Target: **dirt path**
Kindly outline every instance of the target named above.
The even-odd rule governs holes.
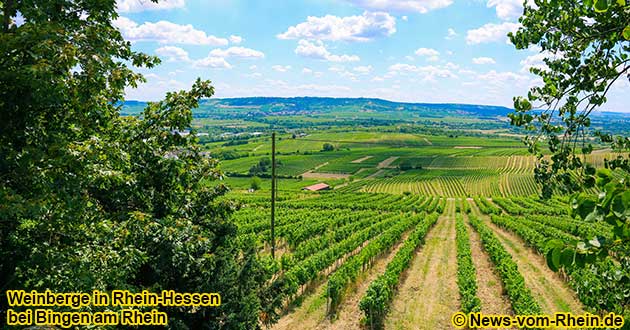
[[[475,214],[479,215],[494,232],[499,240],[505,248],[507,252],[511,254],[525,280],[525,284],[531,290],[534,297],[540,305],[544,314],[552,314],[556,312],[570,312],[578,314],[583,313],[583,308],[575,294],[559,276],[549,269],[544,258],[533,250],[527,247],[525,243],[520,237],[493,224],[487,216],[481,214],[477,206],[473,204],[472,210]]]
[[[255,151],[254,152],[258,150],[259,149],[265,145],[263,144],[261,144],[257,146],[251,151]]]
[[[372,174],[365,178],[368,179],[374,178],[380,175],[384,172],[383,170],[380,170],[376,171],[376,172]]]
[[[314,293],[309,296],[303,301],[302,305],[292,312],[281,318],[277,324],[271,329],[276,330],[290,330],[294,329],[311,330],[311,329],[330,330],[361,329],[360,322],[363,316],[363,314],[359,308],[359,302],[367,290],[371,282],[384,272],[387,265],[393,258],[400,247],[408,235],[407,232],[399,242],[388,252],[375,261],[371,268],[362,274],[356,282],[354,287],[348,291],[344,298],[337,313],[337,318],[331,322],[326,315],[326,299],[323,295],[326,288],[327,281],[325,281],[315,289]]]
[[[316,166],[310,170],[302,174],[302,176],[308,175],[316,171],[320,168],[325,166],[329,164],[329,162],[325,162],[325,163],[320,164]]]
[[[371,158],[374,156],[367,156],[351,161],[351,163],[361,163],[366,160]]]
[[[378,169],[387,168],[389,168],[391,164],[399,158],[400,157],[394,156],[386,159],[379,163],[377,166]]]
[[[427,233],[425,245],[418,251],[406,273],[406,277],[402,281],[397,295],[394,299],[389,315],[385,322],[385,329],[451,329],[451,315],[459,309],[459,294],[456,282],[456,274],[457,270],[455,236],[456,238],[454,211],[455,213],[455,204],[448,200],[446,213],[438,219],[438,223]]]
[[[477,285],[478,283],[477,295],[481,301],[481,311],[485,314],[494,314],[509,315],[513,314],[509,298],[503,294],[503,289],[502,282],[487,254],[483,250],[479,235],[470,225],[467,221],[466,223],[470,238],[472,259],[476,269]],[[465,216],[466,221],[469,217]]]
[[[310,172],[303,173],[302,176],[305,179],[345,179],[350,177],[350,174],[330,173],[316,172],[312,172],[308,171]]]
[[[325,173],[315,172],[319,169],[329,164],[329,162],[325,162],[302,174],[300,175],[304,178],[307,179],[344,179],[350,177],[350,174],[332,173]]]

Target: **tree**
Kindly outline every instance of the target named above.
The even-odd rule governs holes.
[[[249,170],[249,173],[251,176],[264,175],[266,174],[271,166],[271,159],[269,158],[263,158],[259,160],[259,162],[251,166]],[[277,160],[276,165],[280,164]]]
[[[604,168],[597,169],[587,163],[585,157],[594,149],[593,138],[617,151],[627,150],[630,146],[630,138],[621,136],[615,137],[604,132],[593,132],[589,130],[591,113],[605,104],[608,91],[615,82],[630,78],[630,6],[626,0],[594,0],[564,1],[535,1],[535,5],[526,4],[523,15],[519,20],[523,26],[515,33],[510,34],[510,39],[518,49],[525,49],[536,45],[546,57],[544,67],[534,67],[530,71],[542,78],[543,85],[532,88],[526,97],[514,97],[514,105],[516,112],[510,115],[511,124],[524,127],[531,132],[525,141],[530,151],[537,156],[538,162],[535,171],[536,180],[542,184],[542,196],[548,197],[555,192],[574,193],[571,200],[573,214],[587,221],[606,221],[614,227],[612,240],[601,237],[588,237],[573,246],[567,246],[557,241],[549,242],[548,264],[554,269],[584,265],[589,265],[597,272],[596,262],[613,254],[621,266],[619,274],[621,278],[630,276],[627,272],[630,265],[630,159],[622,157],[607,160]],[[615,284],[618,290],[628,291],[627,282],[619,279]],[[588,192],[594,186],[602,192],[596,195]],[[623,175],[622,180],[611,172],[615,169]],[[547,152],[541,148],[541,144],[546,144]]]
[[[250,189],[255,190],[259,190],[261,187],[261,181],[259,177],[253,176],[250,185]]]
[[[191,128],[192,108],[198,107],[198,99],[213,96],[214,90],[208,81],[197,80],[189,91],[167,93],[165,100],[149,104],[140,117],[123,117],[119,115],[125,87],[134,87],[144,79],[127,65],[150,68],[159,63],[158,59],[132,50],[112,23],[117,17],[114,0],[93,1],[1,0],[0,63],[0,281],[0,310],[7,310],[5,291],[12,289],[39,290],[49,289],[59,292],[123,289],[160,291],[170,289],[181,292],[219,292],[222,297],[222,306],[214,308],[167,308],[170,329],[250,329],[258,327],[259,289],[267,277],[254,252],[252,243],[236,243],[236,227],[228,218],[234,207],[228,202],[216,201],[228,189],[224,186],[205,183],[222,176],[215,160],[202,156],[195,133],[184,136],[171,133]],[[13,22],[19,14],[25,22],[19,26]]]
[[[398,166],[399,170],[404,171],[411,170],[416,168],[416,165],[409,159],[408,158],[401,160],[401,161]]]
[[[324,143],[322,149],[322,151],[328,152],[326,151],[332,151],[334,150],[334,146],[332,144],[328,143]]]

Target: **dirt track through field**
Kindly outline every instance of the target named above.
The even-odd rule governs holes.
[[[327,281],[325,281],[315,289],[313,293],[303,301],[302,305],[292,312],[281,318],[277,324],[271,329],[276,330],[285,330],[299,329],[303,330],[320,329],[332,330],[361,329],[360,322],[363,316],[362,312],[359,308],[359,302],[367,290],[371,282],[384,272],[387,265],[393,258],[410,232],[409,230],[393,248],[375,261],[371,268],[362,274],[356,282],[353,288],[350,289],[344,297],[337,314],[337,318],[331,322],[326,315],[326,300],[323,296],[326,289]]]
[[[475,214],[479,215],[494,232],[499,240],[505,248],[507,252],[511,254],[518,267],[519,271],[524,277],[526,286],[531,290],[534,297],[540,305],[543,313],[551,315],[557,312],[571,312],[577,314],[583,313],[583,308],[575,294],[559,276],[559,275],[550,270],[545,261],[544,257],[527,247],[525,243],[520,237],[497,226],[492,223],[488,216],[482,215],[474,202],[472,209]]]
[[[302,174],[301,175],[303,178],[308,179],[344,179],[350,177],[350,174],[332,173],[325,173],[315,172],[319,169],[329,164],[329,162],[325,162]]]
[[[351,161],[351,163],[361,163],[366,160],[371,158],[374,156],[367,156]]]
[[[445,214],[439,218],[437,223],[427,234],[425,243],[415,255],[409,268],[403,277],[397,294],[393,301],[389,315],[385,322],[385,329],[451,329],[451,315],[459,309],[459,294],[456,279],[457,270],[455,236],[456,238],[454,210],[454,201],[448,201]]]
[[[377,165],[377,168],[380,169],[385,168],[389,168],[393,162],[394,162],[400,157],[394,156],[393,156],[384,160]]]
[[[481,312],[485,314],[494,314],[509,315],[513,314],[509,298],[503,294],[503,287],[502,282],[487,254],[483,249],[479,234],[466,222],[470,238],[472,259],[476,269],[477,285],[478,283],[477,295],[481,301]],[[469,217],[465,216],[466,220]]]

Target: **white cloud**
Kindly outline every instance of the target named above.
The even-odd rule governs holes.
[[[188,52],[181,48],[172,46],[165,46],[159,48],[155,51],[157,55],[161,57],[165,57],[169,61],[181,61],[186,62],[190,61],[189,57]]]
[[[457,35],[458,36],[457,32],[452,28],[449,28],[447,31],[447,37],[446,35],[445,39],[450,40],[454,39]]]
[[[304,85],[299,85],[294,88],[298,91],[301,91],[302,93],[306,92],[310,92],[314,91],[319,92],[348,92],[352,89],[346,86],[336,85],[326,85],[306,84],[302,84]]]
[[[473,58],[472,61],[475,64],[481,65],[490,64],[495,64],[496,62],[493,58],[487,57],[476,57],[478,58]]]
[[[523,14],[523,0],[488,0],[487,5],[488,8],[495,7],[497,17],[503,20],[511,20],[516,19]],[[527,0],[528,5],[537,8],[533,0]]]
[[[185,6],[185,0],[160,0],[157,4],[149,0],[117,0],[116,4],[118,12],[122,13],[131,12],[137,12],[149,10],[163,10],[168,9],[181,8]]]
[[[221,68],[230,69],[232,68],[232,65],[227,62],[224,58],[208,56],[208,57],[198,60],[194,61],[194,66],[199,67]]]
[[[405,74],[412,73],[417,74],[425,78],[423,80],[434,80],[436,77],[441,78],[457,78],[457,76],[448,69],[449,68],[431,65],[427,66],[418,66],[400,63],[392,65],[388,68],[389,71],[387,76],[391,77],[397,74]]]
[[[184,73],[185,71],[178,69],[175,70],[168,73],[170,77],[171,76],[176,76],[181,73]]]
[[[548,52],[544,51],[527,57],[523,60],[519,62],[522,65],[521,72],[529,72],[529,68],[537,68],[545,70],[549,68],[545,62],[544,64],[544,59],[548,58],[551,59],[556,59],[563,56],[560,54],[555,54]]]
[[[388,13],[380,12],[365,12],[360,16],[356,16],[340,17],[329,15],[322,17],[309,16],[305,22],[289,27],[286,32],[276,35],[280,39],[298,39],[321,40],[361,42],[372,40],[379,37],[386,37],[396,32],[396,19]]]
[[[408,21],[408,16],[402,16],[402,20],[404,21]]]
[[[477,72],[472,70],[466,69],[462,69],[457,72],[463,75],[476,75],[477,73]]]
[[[257,70],[257,66],[256,65],[252,65],[248,68],[251,70]]]
[[[374,82],[381,82],[385,80],[384,78],[379,76],[376,76],[372,78],[371,81]]]
[[[288,96],[301,95],[305,96],[314,95],[313,92],[321,93],[338,96],[348,95],[346,94],[352,89],[347,86],[327,84],[326,85],[312,84],[304,84],[298,85],[294,84],[290,84],[285,81],[281,80],[265,79],[266,85],[264,90],[260,89],[259,87],[252,89],[252,93],[261,94],[261,92],[268,95],[283,96]]]
[[[519,29],[521,25],[517,23],[505,22],[500,24],[488,23],[479,28],[467,31],[467,35],[466,40],[468,44],[476,44],[500,41],[507,40],[507,32],[514,32]]]
[[[232,43],[236,44],[240,44],[242,42],[243,38],[239,36],[235,35],[230,35],[229,40]]]
[[[235,58],[233,57],[242,58],[263,58],[266,56],[262,52],[248,48],[238,46],[236,47],[231,47],[227,49],[214,49],[208,54],[213,57],[230,58]]]
[[[306,67],[302,69],[302,73],[305,74],[312,74],[313,72],[313,70],[309,68],[306,68]]]
[[[221,68],[230,69],[233,67],[226,59],[231,58],[264,58],[264,53],[251,49],[243,47],[232,47],[225,49],[214,49],[210,51],[207,57],[193,62],[194,66],[201,67]],[[248,67],[252,70],[256,70],[256,65]]]
[[[143,74],[144,77],[148,80],[162,80],[162,78],[158,75],[153,73],[149,73],[147,74]]]
[[[416,55],[425,57],[429,61],[438,61],[440,53],[437,50],[429,48],[420,48],[415,51]]]
[[[446,67],[444,68],[451,70],[456,70],[460,68],[460,66],[454,63],[450,62],[449,62],[443,66]]]
[[[361,74],[367,74],[371,72],[373,68],[371,67],[373,66],[370,65],[366,66],[358,66],[354,68],[353,67],[353,71],[357,72]]]
[[[300,56],[305,57],[333,62],[349,62],[358,61],[361,59],[356,55],[335,55],[330,53],[326,48],[322,41],[317,41],[313,42],[306,40],[300,40],[296,49],[295,48],[295,53]]]
[[[355,73],[348,71],[344,66],[340,66],[336,65],[328,68],[328,71],[336,73],[340,76],[349,79],[353,81],[358,81],[357,73],[356,75]]]
[[[372,11],[405,12],[409,12],[426,13],[433,10],[449,6],[454,2],[451,0],[345,0],[359,7]]]
[[[528,76],[512,72],[499,72],[492,70],[484,74],[479,74],[476,79],[482,80],[494,85],[501,86],[510,86],[507,84],[518,84],[527,83],[531,80]]]
[[[140,25],[129,18],[123,17],[119,17],[112,23],[115,27],[119,28],[125,39],[132,41],[155,41],[161,43],[200,45],[223,46],[228,44],[228,40],[223,38],[219,38],[212,35],[208,35],[203,31],[197,30],[191,25],[180,25],[168,21],[146,22]]]
[[[278,72],[286,72],[290,70],[291,68],[291,66],[289,65],[284,66],[280,65],[274,65],[273,64],[272,69]]]
[[[125,90],[126,98],[129,100],[154,101],[163,99],[166,92],[189,89],[192,84],[190,82],[186,83],[173,79],[163,79],[159,77],[152,77],[149,78],[158,78],[156,79],[149,79],[147,83],[142,84],[139,88],[127,87]]]

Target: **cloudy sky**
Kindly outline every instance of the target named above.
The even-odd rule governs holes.
[[[188,88],[197,77],[213,81],[217,97],[277,96],[377,97],[395,101],[467,103],[512,106],[512,96],[526,94],[529,87],[539,81],[527,71],[529,67],[541,65],[542,57],[536,49],[518,51],[508,42],[506,34],[518,28],[517,18],[522,11],[521,0],[196,0],[163,0],[157,5],[147,0],[118,0],[119,19],[115,23],[136,50],[159,56],[163,64],[151,70],[137,70],[145,74],[149,82],[127,92],[127,98],[137,100],[159,100],[167,91]],[[630,112],[626,104],[630,89],[630,83],[621,80],[612,90],[606,110]]]

